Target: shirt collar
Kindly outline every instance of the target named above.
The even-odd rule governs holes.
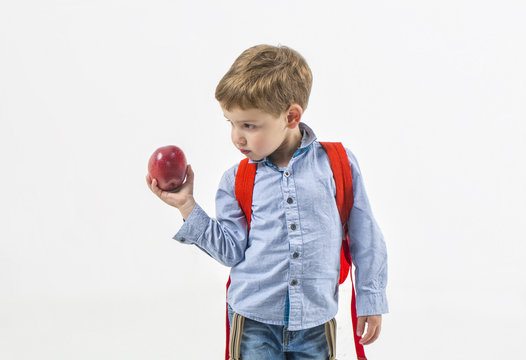
[[[308,125],[303,122],[299,122],[298,124],[300,131],[302,135],[302,139],[299,147],[292,156],[295,157],[301,154],[306,151],[309,147],[317,138],[312,129]],[[264,159],[256,161],[249,159],[248,163],[253,163],[266,162],[267,164],[271,163],[267,156]]]

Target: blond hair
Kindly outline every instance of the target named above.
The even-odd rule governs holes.
[[[306,110],[312,85],[312,73],[304,58],[297,51],[282,45],[274,46],[262,44],[251,47],[244,51],[234,62],[229,70],[220,81],[216,88],[215,95],[216,100],[228,111],[238,107],[243,110],[254,108],[278,116],[289,108],[291,104],[296,103]]]

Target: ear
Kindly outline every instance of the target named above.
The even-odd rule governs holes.
[[[293,103],[288,109],[286,112],[287,114],[287,123],[288,123],[287,127],[293,128],[297,126],[299,123],[301,119],[303,111],[302,107],[299,104]]]

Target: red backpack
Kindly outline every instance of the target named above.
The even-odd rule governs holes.
[[[357,318],[355,292],[351,268],[352,260],[349,250],[349,240],[348,235],[347,222],[353,203],[353,196],[352,177],[351,170],[346,151],[342,144],[338,142],[320,142],[327,153],[333,174],[336,186],[336,200],[342,225],[344,229],[345,236],[342,240],[342,247],[340,259],[340,274],[339,283],[342,284],[350,272],[352,286],[351,313],[354,336],[355,347],[358,360],[366,360],[363,345],[359,343],[360,337],[356,335],[357,327]],[[257,163],[248,163],[248,157],[240,162],[236,175],[235,186],[235,194],[238,202],[246,217],[249,231],[250,227],[253,189],[257,166]],[[229,343],[230,327],[227,309],[226,322],[226,341],[225,360],[229,360]],[[230,284],[230,277],[226,285],[227,291]]]

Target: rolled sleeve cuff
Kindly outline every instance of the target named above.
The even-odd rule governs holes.
[[[357,316],[363,316],[384,314],[389,312],[386,294],[385,292],[381,293],[356,296],[357,304],[356,306],[357,310]]]
[[[205,231],[209,223],[210,218],[202,208],[197,204],[196,204],[194,208],[188,217],[185,221],[180,229],[172,238],[180,243],[185,244],[196,244],[201,237]]]

